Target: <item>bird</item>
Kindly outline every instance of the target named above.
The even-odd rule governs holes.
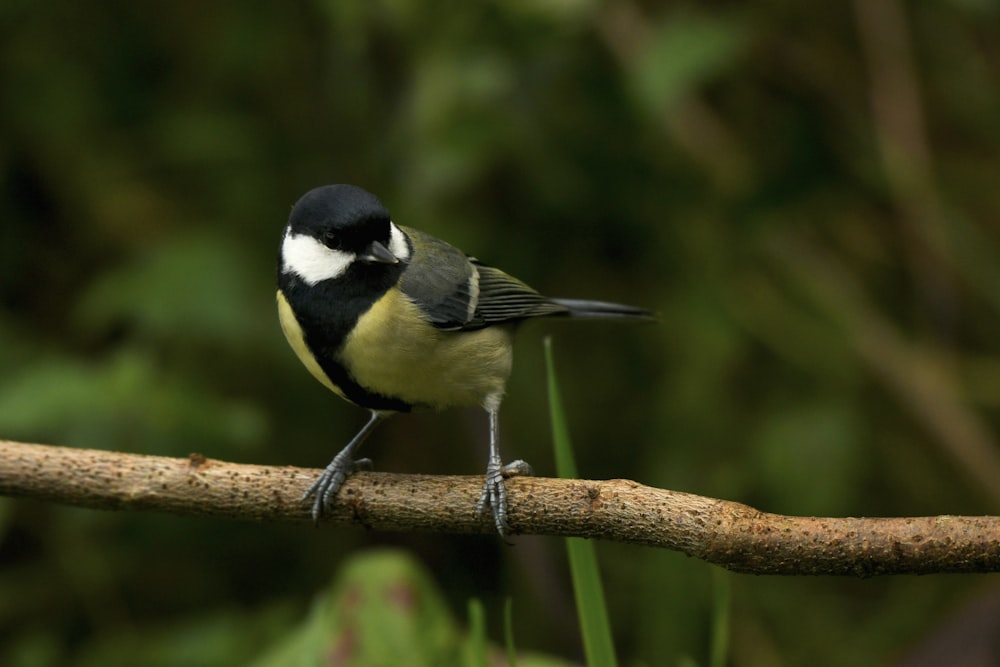
[[[484,521],[489,507],[495,528],[502,538],[511,533],[505,478],[533,472],[522,459],[503,466],[500,455],[499,411],[512,365],[513,333],[519,323],[532,318],[551,317],[652,320],[655,316],[647,309],[607,302],[545,297],[518,279],[471,256],[435,236],[393,222],[379,198],[358,186],[338,184],[318,187],[305,193],[293,206],[280,243],[276,295],[280,326],[291,348],[314,378],[338,396],[369,411],[368,421],[338,453],[302,497],[302,502],[311,501],[311,514],[315,523],[328,511],[347,477],[357,470],[372,467],[369,458],[354,460],[355,452],[377,426],[393,414],[479,405],[489,414],[489,451],[485,479],[475,512]]]

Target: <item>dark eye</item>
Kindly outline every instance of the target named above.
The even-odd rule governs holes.
[[[331,249],[342,249],[342,241],[338,235],[330,230],[322,233],[320,240],[325,246]]]

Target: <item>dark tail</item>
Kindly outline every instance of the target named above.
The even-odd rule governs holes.
[[[651,321],[656,320],[656,315],[651,311],[641,308],[620,304],[587,300],[553,298],[549,301],[568,309],[569,317],[601,319],[639,319]]]

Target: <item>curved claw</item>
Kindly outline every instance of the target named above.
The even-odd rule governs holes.
[[[507,492],[504,479],[517,476],[530,476],[534,475],[533,468],[527,463],[520,459],[502,466],[499,461],[490,460],[487,467],[486,477],[481,494],[476,506],[476,514],[481,517],[485,514],[487,505],[491,508],[495,526],[502,539],[511,533],[511,529],[508,521]]]
[[[376,425],[392,413],[372,411],[368,422],[341,451],[337,454],[319,477],[307,490],[303,495],[301,501],[314,497],[311,513],[314,523],[318,523],[323,514],[329,509],[334,499],[347,477],[358,470],[370,470],[372,466],[372,459],[365,458],[353,460],[353,453],[371,432]]]
[[[348,476],[359,470],[371,470],[373,466],[371,459],[365,458],[354,461],[346,458],[342,460],[339,454],[327,467],[302,496],[301,500],[303,501],[313,498],[311,513],[314,523],[318,523],[321,518],[332,505],[334,499],[346,480]]]

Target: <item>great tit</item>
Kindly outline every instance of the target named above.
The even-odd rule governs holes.
[[[504,476],[531,471],[521,460],[503,467],[499,451],[498,412],[512,364],[512,335],[517,323],[533,317],[620,318],[652,319],[650,311],[620,304],[545,297],[514,277],[481,262],[439,239],[392,222],[388,211],[374,195],[353,185],[330,185],[310,190],[294,205],[280,245],[277,303],[281,327],[293,351],[316,379],[339,396],[370,411],[369,421],[333,459],[302,499],[312,499],[312,516],[316,522],[330,505],[347,477],[359,467],[371,465],[368,459],[354,461],[354,453],[379,422],[396,413],[463,406],[482,406],[489,414],[489,454],[485,482],[475,511],[481,516],[489,505],[497,531],[503,536],[510,532]]]

